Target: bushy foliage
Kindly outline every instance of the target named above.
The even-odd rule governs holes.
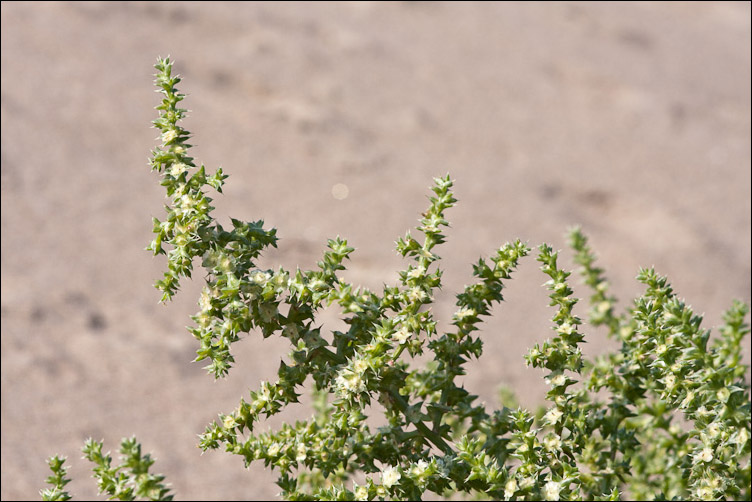
[[[249,222],[231,219],[232,228],[225,228],[213,218],[207,187],[221,192],[226,177],[220,169],[210,175],[187,154],[189,133],[178,124],[185,115],[170,59],[158,60],[156,84],[164,96],[155,125],[160,130],[162,146],[152,152],[151,167],[160,173],[169,201],[165,220],[153,219],[155,238],[147,249],[167,256],[167,271],[157,283],[165,302],[175,294],[183,277],[190,277],[197,257],[207,273],[191,333],[199,344],[196,361],[208,361],[206,368],[216,379],[225,376],[233,364],[232,344],[251,331],[287,338],[292,349],[274,381],[265,382],[204,430],[199,445],[202,450],[222,448],[249,464],[258,460],[278,471],[284,499],[419,499],[428,492],[450,496],[457,492],[505,500],[750,499],[750,397],[740,353],[749,306],[735,301],[724,317],[725,323],[712,343],[698,316],[676,296],[669,283],[652,269],[641,270],[637,277],[646,290],[621,314],[582,231],[573,228],[568,235],[585,282],[592,290],[587,324],[573,312],[577,300],[568,282],[570,273],[559,266],[557,253],[545,243],[537,247],[537,260],[548,279],[555,336],[527,353],[527,364],[546,370],[547,406],[538,418],[522,408],[489,410],[456,382],[468,361],[482,355],[482,341],[475,333],[493,306],[503,300],[502,291],[520,263],[533,249],[518,240],[504,245],[472,266],[475,281],[458,294],[450,332],[440,333],[430,307],[442,276],[436,247],[444,241],[445,211],[455,204],[450,177],[436,178],[429,206],[416,230],[397,240],[397,252],[409,260],[397,284],[375,291],[357,287],[337,276],[354,250],[340,237],[328,241],[328,248],[314,270],[259,269],[255,263],[266,248],[277,245],[276,229],[265,229],[263,221]],[[99,442],[88,441],[84,449],[102,491],[118,499],[170,497],[161,477],[147,474],[151,462],[133,439],[123,442],[124,465],[113,469]],[[279,431],[255,433],[256,424],[297,401],[305,383],[315,388],[315,412],[310,420],[283,425]],[[589,361],[581,353],[585,325],[605,325],[621,349]],[[64,460],[50,458],[52,488],[42,492],[46,500],[67,500]],[[324,306],[338,304],[348,330],[324,333],[315,318]],[[372,430],[365,418],[382,408],[386,424]],[[423,353],[430,362],[421,366],[413,359]]]

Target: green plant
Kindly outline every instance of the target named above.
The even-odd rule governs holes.
[[[439,334],[429,306],[442,277],[435,248],[444,241],[445,211],[455,204],[450,177],[436,178],[430,205],[420,221],[421,240],[409,234],[397,240],[397,252],[410,259],[396,286],[385,286],[380,293],[356,287],[337,277],[353,250],[343,238],[332,239],[316,270],[260,270],[255,263],[264,249],[277,244],[276,232],[262,223],[232,220],[232,229],[224,229],[211,215],[211,200],[203,191],[208,186],[220,192],[226,177],[220,169],[210,175],[187,154],[189,133],[177,123],[185,115],[170,59],[158,60],[156,85],[164,95],[155,125],[161,132],[162,146],[152,152],[151,168],[160,173],[170,201],[165,221],[153,220],[156,237],[147,249],[167,256],[167,272],[156,284],[167,301],[177,292],[181,277],[190,277],[195,257],[208,272],[191,332],[199,344],[196,361],[208,360],[207,370],[217,378],[226,375],[234,362],[231,345],[252,330],[287,338],[292,346],[288,360],[281,362],[276,382],[264,382],[235,408],[207,427],[198,444],[202,450],[222,448],[249,463],[259,460],[279,471],[278,483],[287,499],[420,499],[427,491],[446,496],[459,492],[498,499],[546,500],[569,499],[750,499],[750,400],[740,353],[749,307],[734,301],[718,337],[712,343],[698,316],[676,296],[665,278],[646,268],[636,277],[647,289],[625,312],[617,314],[608,285],[581,230],[570,230],[569,239],[586,283],[591,289],[589,324],[606,326],[622,349],[589,361],[581,353],[583,321],[573,313],[577,299],[568,283],[570,273],[558,266],[558,254],[544,243],[537,253],[554,308],[553,338],[529,350],[527,364],[547,370],[548,405],[538,420],[522,408],[489,411],[455,381],[469,359],[482,356],[482,341],[474,333],[493,305],[502,301],[504,284],[531,249],[519,240],[500,247],[491,258],[472,265],[476,281],[459,293],[451,331]],[[103,491],[118,499],[169,497],[160,476],[148,475],[149,456],[142,458],[135,439],[123,443],[124,465],[113,469],[100,443],[88,441],[84,449]],[[315,416],[269,433],[254,434],[255,423],[298,401],[303,384],[312,383],[315,396]],[[52,457],[45,499],[67,499],[64,460]],[[336,303],[341,307],[348,330],[323,333],[315,318],[322,307]],[[386,424],[373,430],[365,423],[369,413],[383,413]],[[427,353],[431,362],[417,368],[413,357]]]

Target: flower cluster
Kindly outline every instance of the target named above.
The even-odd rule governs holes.
[[[529,365],[547,370],[547,405],[536,415],[518,407],[489,410],[457,382],[468,360],[482,356],[482,339],[475,333],[498,302],[516,267],[533,250],[520,240],[505,245],[472,266],[475,280],[458,294],[450,331],[440,334],[430,306],[442,277],[435,248],[444,242],[445,211],[455,205],[450,177],[435,178],[430,204],[413,236],[410,232],[396,242],[397,252],[409,260],[397,283],[376,292],[354,286],[336,275],[354,250],[341,238],[332,239],[316,270],[260,270],[255,263],[262,250],[277,243],[276,230],[232,219],[233,228],[227,231],[213,219],[205,187],[220,191],[226,177],[220,169],[210,176],[187,156],[189,133],[177,124],[184,115],[170,59],[158,61],[157,85],[164,96],[155,125],[161,132],[161,148],[154,150],[150,164],[161,173],[170,203],[165,221],[154,220],[155,239],[148,248],[156,254],[167,254],[167,272],[157,285],[166,301],[177,291],[181,277],[190,277],[194,258],[199,258],[207,273],[191,333],[198,341],[197,360],[209,359],[208,371],[218,378],[226,375],[234,361],[230,348],[245,333],[282,336],[290,342],[289,356],[280,362],[276,380],[263,383],[204,430],[199,445],[202,450],[223,448],[249,464],[260,460],[279,472],[278,483],[287,499],[325,500],[420,499],[428,492],[444,496],[459,492],[506,500],[554,500],[642,498],[750,499],[750,410],[746,368],[741,362],[741,341],[749,333],[748,306],[736,301],[726,314],[720,336],[711,341],[698,316],[675,295],[667,280],[650,269],[638,273],[646,291],[621,315],[586,238],[578,228],[570,231],[570,243],[585,282],[592,290],[588,319],[575,315],[577,299],[552,247],[542,244],[537,254],[554,309],[552,338],[532,348],[525,357]],[[95,463],[101,490],[114,495],[166,496],[160,477],[145,477],[146,470],[135,471],[137,482],[110,468],[109,457],[101,455],[101,444],[87,443],[87,457]],[[311,386],[315,397],[313,417],[270,432],[256,433],[257,424],[297,401],[305,385]],[[605,325],[622,348],[589,361],[580,350],[586,325]],[[316,318],[323,305],[339,304],[347,330],[326,332]],[[62,459],[50,458],[52,489],[43,492],[48,499],[65,499]],[[373,413],[384,413],[385,424],[374,428],[366,422]]]

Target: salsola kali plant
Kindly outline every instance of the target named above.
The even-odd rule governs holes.
[[[569,239],[586,284],[592,289],[587,323],[604,326],[622,349],[589,361],[582,356],[583,320],[573,313],[577,300],[553,249],[544,243],[536,250],[555,311],[552,338],[528,351],[526,363],[546,370],[547,406],[539,415],[506,407],[490,411],[456,382],[468,360],[482,356],[482,340],[475,333],[494,305],[502,300],[502,288],[531,248],[518,240],[500,247],[490,258],[473,264],[474,282],[459,293],[449,332],[439,333],[430,306],[442,275],[435,248],[444,241],[445,211],[455,204],[450,177],[436,178],[429,207],[418,225],[419,239],[409,233],[395,242],[398,253],[410,259],[397,284],[377,292],[351,285],[337,275],[354,249],[341,238],[332,239],[314,270],[261,270],[255,264],[264,249],[277,245],[276,231],[259,222],[233,220],[227,229],[214,220],[206,186],[221,192],[226,176],[221,169],[210,175],[189,156],[188,132],[178,124],[186,113],[169,58],[157,60],[156,85],[164,96],[155,125],[161,132],[161,147],[152,151],[151,168],[159,172],[170,202],[165,220],[153,219],[155,238],[147,249],[167,256],[167,270],[156,284],[166,302],[177,292],[182,277],[190,277],[196,257],[208,272],[191,333],[199,343],[196,360],[209,362],[206,368],[216,378],[225,376],[233,365],[232,344],[251,331],[288,338],[292,348],[288,359],[280,364],[276,381],[264,382],[245,399],[206,428],[198,445],[204,451],[222,448],[242,458],[246,465],[258,460],[280,472],[277,483],[286,499],[419,499],[429,492],[444,496],[460,493],[505,500],[750,499],[750,396],[740,347],[748,331],[748,306],[738,301],[726,312],[719,336],[710,341],[710,331],[701,327],[701,317],[676,296],[668,282],[651,269],[642,269],[637,277],[646,290],[625,312],[616,313],[616,302],[581,230],[570,230]],[[134,438],[122,442],[123,465],[113,468],[100,443],[89,440],[84,448],[102,492],[119,499],[171,497],[160,476],[148,474],[151,458],[142,456]],[[284,425],[276,432],[254,433],[256,423],[297,402],[305,383],[313,385],[315,414],[309,420]],[[52,457],[45,500],[67,499],[64,459]],[[325,333],[315,319],[323,307],[337,303],[348,330]],[[385,425],[372,428],[365,421],[373,413],[383,413]],[[426,353],[430,362],[419,368],[413,358]]]

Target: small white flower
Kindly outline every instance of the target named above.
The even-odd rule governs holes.
[[[545,449],[551,452],[557,452],[561,447],[561,442],[558,436],[554,434],[549,434],[543,439],[542,443]]]
[[[305,444],[301,443],[300,443],[297,448],[296,460],[299,462],[303,462],[305,459],[307,455],[307,449]]]
[[[519,485],[520,489],[526,489],[533,486],[535,483],[534,479],[529,477],[526,477],[521,480]]]
[[[407,275],[408,278],[413,279],[417,279],[421,277],[425,274],[426,269],[425,268],[421,266],[422,267],[415,268],[409,271]]]
[[[359,375],[360,375],[364,374],[367,369],[368,371],[369,366],[368,362],[364,359],[360,358],[353,361],[353,370]]]
[[[418,463],[411,468],[410,472],[412,476],[419,477],[423,475],[428,467],[429,464],[424,460],[419,460]]]
[[[385,470],[381,474],[381,479],[382,483],[385,487],[390,488],[395,484],[399,482],[401,475],[398,469],[391,466]]]
[[[427,296],[426,292],[422,289],[418,287],[412,287],[408,292],[407,297],[412,301],[421,301],[426,300]]]
[[[544,416],[544,421],[552,425],[554,425],[559,422],[564,413],[557,408],[553,408],[547,412]]]
[[[567,377],[563,374],[558,374],[551,379],[551,384],[554,386],[561,386],[565,385],[567,381]]]
[[[258,270],[251,274],[251,280],[260,286],[264,286],[270,278],[270,274],[259,270]]]
[[[355,483],[354,492],[355,498],[360,501],[364,501],[368,500],[368,489],[367,485],[359,486]]]
[[[558,327],[557,331],[563,334],[571,334],[573,333],[575,328],[569,323],[564,323]]]
[[[610,302],[606,301],[604,301],[599,303],[596,307],[596,311],[599,313],[603,314],[607,312],[611,307],[611,306]]]
[[[712,422],[714,423],[709,424],[707,428],[708,435],[712,438],[713,438],[717,437],[720,433],[721,429],[721,425],[717,422]]]
[[[724,484],[722,479],[719,477],[714,475],[710,475],[709,479],[707,479],[707,486],[713,489],[714,490],[722,489]]]
[[[694,391],[689,391],[686,396],[683,400],[680,405],[681,408],[686,408],[691,404],[695,397],[695,395]]]
[[[308,285],[308,286],[311,290],[316,291],[323,289],[326,287],[326,283],[322,280],[317,278],[317,279],[312,280]]]
[[[699,500],[711,500],[714,498],[713,495],[713,489],[706,485],[697,489],[697,496]]]
[[[223,420],[223,424],[224,428],[229,429],[234,428],[237,424],[236,420],[234,419],[236,418],[231,415],[226,415]]]
[[[202,327],[206,327],[209,323],[210,322],[210,318],[209,313],[208,315],[206,311],[201,311],[195,318],[196,321],[198,325]]]
[[[174,163],[173,163],[170,169],[170,173],[173,177],[177,178],[179,175],[188,170],[188,168],[184,163],[180,162],[176,162]]]
[[[177,234],[175,237],[174,241],[173,241],[176,247],[182,247],[187,245],[188,241],[188,237],[184,234]]]
[[[550,481],[546,483],[543,489],[543,494],[545,499],[551,501],[555,500],[559,500],[559,496],[561,487],[560,484],[554,481]]]
[[[279,443],[275,442],[270,445],[270,446],[267,451],[268,455],[274,457],[278,455],[280,451],[281,447]]]
[[[344,369],[338,376],[335,381],[338,388],[343,393],[352,395],[361,393],[366,390],[366,385],[361,375],[354,373],[348,369]]]
[[[703,405],[698,408],[696,414],[702,418],[706,418],[711,416],[714,415],[714,412],[709,410]]]
[[[725,404],[728,400],[731,394],[728,388],[724,387],[717,391],[716,395],[719,401],[720,401]]]
[[[203,311],[207,311],[211,308],[211,304],[212,296],[211,291],[207,288],[203,288],[199,301],[199,305]]]
[[[181,209],[185,210],[189,210],[193,207],[195,203],[194,199],[187,194],[183,194],[180,200],[180,205]]]
[[[703,462],[708,462],[712,461],[713,457],[713,452],[709,447],[705,447],[702,451],[695,455],[695,459],[698,461]]]
[[[410,335],[410,333],[407,329],[407,328],[403,326],[393,334],[393,339],[399,343],[399,344],[403,344],[406,343]]]
[[[505,490],[504,494],[506,499],[511,499],[517,491],[518,487],[516,479],[512,478],[507,481],[505,485]]]
[[[170,129],[162,133],[161,140],[162,138],[162,143],[165,144],[170,142],[177,138],[177,131],[174,129]]]
[[[455,317],[459,320],[463,320],[467,317],[471,317],[475,315],[476,315],[476,311],[472,308],[464,307],[455,313]]]
[[[289,273],[285,272],[280,272],[275,275],[272,282],[276,287],[281,288],[287,287],[289,283]]]
[[[219,262],[218,267],[220,269],[225,272],[230,272],[234,271],[234,267],[232,259],[228,256],[226,255],[222,255],[222,257]]]
[[[674,388],[676,384],[676,379],[675,375],[671,374],[669,374],[664,378],[664,382],[667,388],[670,390]]]

